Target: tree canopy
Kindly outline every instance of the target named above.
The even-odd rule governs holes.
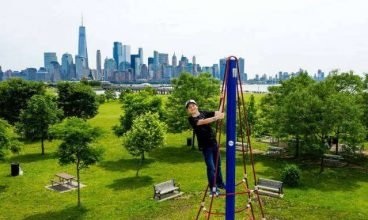
[[[353,73],[342,73],[334,72],[323,81],[318,83],[313,80],[305,73],[303,73],[286,81],[283,81],[280,86],[269,88],[270,93],[265,96],[261,101],[261,121],[265,132],[277,137],[282,137],[294,139],[295,147],[295,156],[298,157],[300,153],[315,154],[320,154],[324,152],[328,136],[332,135],[342,140],[349,146],[353,147],[363,142],[364,130],[362,122],[363,112],[359,94],[361,93],[363,84],[359,76],[353,75]]]
[[[147,112],[158,113],[159,118],[163,120],[163,102],[161,97],[152,93],[150,88],[148,88],[138,93],[127,93],[121,98],[123,114],[120,119],[120,125],[114,127],[115,132],[118,136],[122,135],[128,131],[132,126],[133,120],[139,116]]]
[[[2,119],[0,119],[0,160],[4,158],[6,154],[9,149],[13,152],[17,152],[20,150],[20,146],[21,144],[17,139],[17,137],[13,130],[12,126],[6,121]]]
[[[42,155],[44,155],[44,141],[48,136],[49,126],[58,122],[61,117],[62,119],[63,112],[58,107],[56,102],[53,97],[42,95],[35,95],[28,101],[26,109],[21,110],[20,117],[20,121],[16,125],[18,131],[21,135],[27,139],[34,140],[41,140]]]
[[[98,102],[96,94],[90,86],[79,83],[62,82],[57,84],[58,94],[58,105],[63,111],[65,117],[70,117],[74,116],[85,119],[91,118],[95,116],[98,112]]]
[[[132,156],[140,156],[141,158],[140,164],[144,161],[144,153],[152,150],[158,147],[163,146],[165,138],[166,128],[166,124],[160,121],[158,113],[148,112],[142,115],[141,115],[134,119],[132,127],[124,136],[124,142],[123,144],[128,151]],[[138,176],[140,166],[139,165],[136,176]]]
[[[19,115],[22,109],[23,109],[27,106],[27,102],[32,96],[37,94],[41,95],[45,93],[45,87],[43,83],[23,80],[19,78],[12,78],[5,81],[0,82],[0,117],[6,120],[11,124],[15,124],[19,119]]]
[[[201,110],[213,110],[218,108],[218,104],[220,93],[220,81],[211,76],[211,74],[207,73],[200,74],[199,76],[194,76],[188,73],[182,73],[179,77],[172,80],[173,92],[168,98],[167,107],[165,111],[165,116],[169,131],[172,132],[180,132],[190,128],[187,119],[187,112],[185,106],[185,102],[190,99],[194,99],[198,104]]]

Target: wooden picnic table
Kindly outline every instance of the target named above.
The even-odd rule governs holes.
[[[59,173],[54,176],[57,176],[59,179],[59,181],[64,183],[65,182],[71,184],[73,179],[74,181],[75,179],[75,177],[69,174],[65,173]]]

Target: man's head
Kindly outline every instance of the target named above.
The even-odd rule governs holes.
[[[196,104],[195,100],[191,99],[192,100],[188,100],[185,104],[185,106],[187,110],[191,115],[192,113],[192,115],[197,113],[198,109],[197,102]]]

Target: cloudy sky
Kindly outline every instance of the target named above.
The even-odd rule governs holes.
[[[19,70],[29,67],[43,67],[43,52],[56,52],[59,60],[64,52],[77,54],[78,32],[82,13],[87,33],[87,43],[90,66],[95,69],[96,50],[100,48],[103,58],[112,56],[112,45],[115,40],[132,46],[132,53],[137,53],[139,47],[143,47],[145,62],[148,56],[152,56],[154,50],[171,55],[175,52],[179,57],[183,54],[190,58],[195,55],[199,64],[210,65],[217,63],[220,58],[232,55],[244,57],[246,61],[246,71],[251,77],[257,74],[275,74],[279,71],[296,71],[301,67],[312,74],[321,69],[326,72],[337,68],[343,71],[352,70],[360,74],[368,71],[368,2],[364,0],[228,0],[108,0],[55,0],[51,1],[41,0],[0,0],[0,64],[4,70],[10,69]]]

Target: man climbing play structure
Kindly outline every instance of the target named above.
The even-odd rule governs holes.
[[[256,219],[256,213],[253,206],[254,200],[258,205],[261,219],[265,219],[263,207],[258,187],[254,187],[258,184],[255,170],[254,161],[250,139],[250,133],[247,121],[247,113],[243,94],[238,61],[237,57],[231,56],[227,58],[223,82],[221,90],[221,95],[219,107],[220,111],[223,111],[226,103],[226,189],[226,193],[216,195],[216,178],[214,178],[214,188],[210,190],[208,184],[205,190],[200,207],[197,213],[196,219],[200,218],[202,212],[208,220],[213,216],[225,216],[226,220],[234,220],[236,213],[243,213],[251,219]],[[236,182],[236,177],[235,173],[236,165],[236,145],[240,145],[237,141],[236,133],[238,130],[241,141],[241,147],[243,171],[242,178],[239,182]],[[215,177],[217,176],[220,151],[221,147],[221,136],[222,120],[218,120],[216,126],[216,134],[218,146],[218,151],[215,167]],[[220,211],[216,208],[214,208],[215,200],[220,200],[225,198],[225,211]],[[248,176],[246,163],[249,159],[253,176]],[[236,196],[243,197],[244,203],[236,206],[235,201],[240,201]],[[205,201],[209,190],[211,195],[209,203]],[[254,182],[253,189],[250,189],[250,182],[252,179]],[[238,118],[238,129],[237,122],[236,118]],[[241,187],[241,190],[236,189]]]

